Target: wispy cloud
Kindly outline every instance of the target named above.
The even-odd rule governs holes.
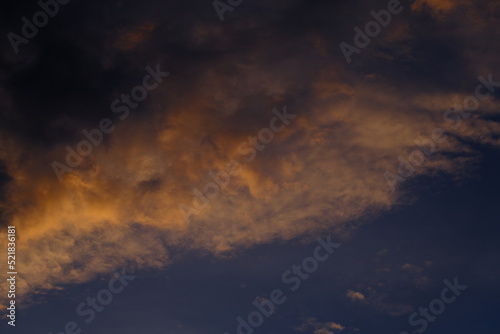
[[[420,66],[439,66],[416,52],[418,66],[395,73],[384,65],[387,58],[374,46],[364,57],[375,54],[381,69],[375,74],[344,67],[343,60],[329,55],[336,46],[336,38],[313,30],[297,35],[269,22],[256,22],[244,17],[228,29],[220,30],[220,21],[186,25],[171,14],[170,21],[153,13],[150,20],[139,19],[104,35],[107,26],[92,26],[80,40],[57,31],[57,41],[64,41],[90,60],[83,69],[78,64],[68,72],[62,59],[54,60],[49,72],[68,80],[62,86],[41,92],[29,85],[17,86],[15,65],[2,77],[12,88],[1,92],[2,116],[0,159],[5,168],[4,202],[1,207],[4,220],[17,226],[22,236],[17,247],[23,255],[20,293],[25,295],[71,283],[82,283],[129,262],[140,268],[160,268],[169,264],[169,248],[179,248],[228,255],[236,250],[276,240],[287,240],[327,229],[342,233],[344,224],[361,217],[370,217],[400,204],[405,195],[404,188],[392,193],[382,175],[387,170],[393,170],[398,155],[411,153],[415,138],[426,136],[439,123],[449,136],[426,164],[416,169],[413,177],[449,173],[459,177],[479,159],[474,145],[498,145],[499,125],[494,120],[500,105],[494,97],[457,129],[441,120],[443,110],[452,107],[454,97],[463,99],[476,85],[476,75],[487,75],[496,63],[496,43],[485,44],[484,60],[465,46],[459,53],[460,60],[469,65],[465,74],[448,73],[438,78],[422,78]],[[109,105],[134,73],[139,73],[149,62],[144,53],[154,54],[172,72],[171,79],[155,91],[144,107],[119,128],[60,184],[49,164],[64,154],[64,147],[80,141],[79,132],[109,112]],[[284,106],[298,117],[234,179],[225,191],[187,226],[178,210],[179,204],[193,201],[193,186],[206,184],[209,172],[222,170],[230,160],[239,158],[238,146],[268,122],[273,108]],[[381,42],[388,50],[397,49],[400,39],[420,41],[422,37],[412,30],[402,28],[398,35]],[[23,64],[22,71],[37,73],[37,61]],[[369,297],[352,290],[348,298],[359,301]],[[475,19],[474,33],[485,32],[482,23]],[[461,83],[444,87],[437,80],[457,81]],[[65,86],[75,87],[74,95],[66,96]],[[40,51],[37,40],[29,45]],[[398,55],[406,59],[412,52]]]

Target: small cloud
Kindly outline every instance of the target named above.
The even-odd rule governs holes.
[[[345,327],[340,324],[333,322],[327,322],[329,323],[325,323],[332,329],[340,330],[341,331],[345,329]]]
[[[383,249],[377,252],[378,257],[379,256],[383,256],[388,254],[389,252],[389,250],[387,249]]]
[[[345,327],[338,323],[332,322],[320,322],[315,318],[310,317],[304,320],[303,322],[296,330],[303,332],[307,330],[310,326],[314,328],[313,334],[335,334],[345,329]]]
[[[427,277],[423,276],[424,277],[420,277],[414,280],[416,286],[421,287],[425,287],[429,285],[432,281]]]
[[[334,332],[329,330],[325,328],[321,328],[316,330],[315,329],[314,334],[334,334]]]
[[[402,269],[413,273],[418,273],[422,271],[424,269],[422,268],[417,266],[409,263],[407,263],[401,266]]]
[[[456,7],[456,1],[448,0],[418,0],[412,5],[412,9],[418,11],[426,10],[424,9],[430,10],[434,13],[446,13],[450,11],[455,7]]]
[[[354,302],[355,301],[363,301],[365,300],[365,296],[361,293],[356,291],[350,290],[348,290],[346,294],[346,295],[350,300]]]
[[[116,48],[122,51],[128,51],[134,49],[148,39],[155,28],[155,25],[151,23],[145,23],[145,24],[133,27],[130,29],[123,31],[119,31],[117,38],[114,44]]]
[[[366,287],[368,297],[365,297],[362,293],[351,290],[348,291],[346,295],[353,301],[361,301],[371,307],[378,312],[386,314],[390,316],[399,316],[407,313],[413,310],[412,306],[396,302],[390,299],[388,293],[380,292],[375,289],[371,287]]]

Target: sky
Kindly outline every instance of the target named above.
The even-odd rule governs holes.
[[[499,213],[500,73],[498,69],[500,5],[496,0],[330,1],[323,0],[119,1],[31,0],[5,4],[0,14],[1,55],[0,70],[0,333],[105,334],[125,333],[234,334],[272,333],[321,334],[498,333]],[[9,226],[15,226],[16,261],[15,298],[9,296],[8,241]],[[7,308],[15,300],[15,320]]]

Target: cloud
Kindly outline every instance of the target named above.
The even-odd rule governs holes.
[[[354,302],[355,301],[363,301],[365,300],[365,296],[360,292],[355,291],[351,290],[348,290],[346,293],[346,295],[350,300]]]
[[[406,263],[401,266],[402,269],[412,273],[419,273],[424,269],[413,264],[407,263]]]
[[[423,166],[417,168],[413,177],[443,173],[459,176],[478,160],[474,145],[498,145],[499,124],[492,119],[500,105],[494,97],[481,104],[481,110],[456,129],[442,120],[442,111],[475,91],[476,77],[463,74],[459,84],[442,85],[441,78],[395,73],[382,62],[376,75],[366,75],[331,56],[336,38],[306,27],[302,33],[290,34],[288,27],[244,17],[223,30],[209,21],[189,24],[172,17],[163,24],[154,11],[120,26],[114,16],[112,34],[96,34],[107,29],[107,20],[82,32],[70,24],[71,38],[59,30],[48,36],[72,54],[70,60],[39,44],[40,59],[21,68],[12,65],[1,79],[11,88],[1,92],[2,115],[0,159],[5,168],[5,181],[1,186],[7,200],[1,205],[3,224],[15,224],[22,233],[17,247],[23,254],[20,295],[37,294],[69,284],[85,283],[100,274],[128,263],[144,269],[168,266],[170,249],[185,249],[231,256],[235,251],[276,240],[287,240],[328,230],[342,234],[345,224],[362,217],[371,217],[398,205],[406,195],[404,187],[392,193],[382,173],[398,170],[398,155],[407,156],[415,147],[414,139],[429,136],[436,125],[444,128],[449,136]],[[102,117],[112,118],[117,129],[60,183],[49,166],[55,160],[64,162],[65,148],[83,139],[79,131],[94,128]],[[173,74],[122,122],[110,110],[110,102],[139,83],[145,66],[152,64],[161,58],[161,68]],[[193,205],[193,191],[211,181],[210,173],[222,170],[231,159],[242,163],[242,173],[231,178],[229,185],[186,225],[180,212],[179,204]],[[298,116],[248,163],[237,147],[270,123],[273,108],[284,109]],[[405,68],[404,73],[419,73],[418,66],[439,66],[417,57],[415,68]],[[394,40],[421,38],[401,28]],[[350,290],[350,300],[365,300],[364,294]],[[290,5],[290,15],[304,9]],[[27,84],[20,85],[17,78],[21,73]],[[305,8],[320,17],[314,6]],[[52,78],[54,85],[46,83],[41,78]],[[281,13],[270,8],[270,16]]]
[[[117,35],[114,47],[120,50],[124,51],[128,51],[136,48],[146,40],[151,34],[155,27],[155,25],[151,23],[144,23],[144,24],[136,26],[130,28],[125,31],[117,31],[116,34]]]
[[[302,323],[296,330],[303,332],[304,331],[311,327],[314,329],[313,332],[315,334],[335,334],[345,330],[346,328],[339,323],[331,322],[320,322],[315,318],[310,318],[304,319]]]
[[[455,7],[457,2],[456,2],[449,0],[417,0],[412,4],[412,8],[415,10],[422,10],[426,8],[430,9],[435,12],[447,12],[451,10]]]
[[[413,306],[396,301],[389,298],[389,295],[384,288],[384,284],[378,284],[375,288],[370,286],[365,287],[366,292],[365,294],[352,290],[348,290],[345,295],[353,302],[361,302],[365,305],[370,307],[377,312],[380,313],[395,317],[405,314],[413,310]]]

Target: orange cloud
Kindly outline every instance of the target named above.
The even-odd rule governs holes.
[[[435,12],[447,12],[451,10],[457,5],[457,1],[447,0],[416,0],[412,5],[412,9],[417,10],[422,10],[426,8],[430,9]]]
[[[136,48],[150,37],[151,33],[155,29],[155,25],[151,23],[144,23],[146,24],[136,26],[131,28],[124,31],[118,31],[116,39],[114,43],[114,47],[122,51],[127,51],[132,50]]]
[[[311,98],[297,90],[297,82],[304,79],[303,64],[309,62],[307,55],[290,55],[286,60],[266,63],[268,55],[261,51],[242,59],[234,57],[230,72],[222,65],[200,70],[199,76],[184,91],[181,83],[166,83],[154,92],[148,118],[135,113],[119,124],[104,146],[98,146],[90,156],[60,183],[49,165],[64,155],[64,144],[37,151],[6,135],[7,142],[0,154],[12,179],[7,188],[9,223],[17,225],[20,236],[18,247],[22,254],[19,291],[23,296],[58,288],[64,284],[86,282],[99,274],[129,263],[141,268],[161,268],[169,263],[168,248],[190,249],[230,256],[235,250],[279,239],[285,240],[330,229],[341,232],[344,224],[357,218],[376,214],[398,204],[401,193],[391,191],[382,174],[397,167],[397,155],[408,155],[415,147],[414,140],[440,125],[455,136],[470,138],[481,144],[499,145],[494,134],[499,130],[496,125],[478,115],[464,122],[462,128],[454,129],[442,122],[442,111],[451,105],[449,92],[417,93],[411,85],[398,87],[382,82],[376,85],[342,71],[334,64],[327,62],[319,76],[310,78]],[[200,188],[210,180],[209,172],[224,169],[228,161],[242,159],[238,145],[269,125],[273,108],[283,109],[284,104],[297,117],[260,152],[253,161],[242,165],[242,170],[218,196],[186,226],[178,205],[193,203],[193,188]],[[451,160],[445,153],[452,152],[459,155],[468,149],[450,135],[450,140],[440,146],[430,161],[416,171],[415,176],[426,175],[437,171],[456,173],[467,167],[458,159]],[[141,29],[141,35],[125,46],[138,45],[153,28]],[[499,104],[493,100],[484,104],[492,114]],[[302,101],[294,103],[286,99],[293,95],[304,96]],[[360,293],[352,292],[352,298],[363,299]],[[455,92],[453,96],[463,97],[463,92]],[[198,39],[209,38],[198,32]]]

